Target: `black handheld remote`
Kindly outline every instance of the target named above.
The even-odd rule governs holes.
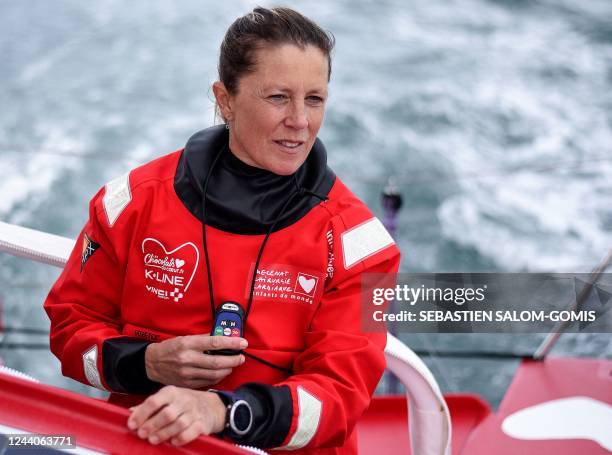
[[[214,323],[211,332],[211,336],[243,337],[244,323],[244,310],[237,302],[225,302],[218,307],[215,314]],[[241,350],[224,349],[219,350],[210,350],[206,354],[217,355],[236,355],[240,354]]]

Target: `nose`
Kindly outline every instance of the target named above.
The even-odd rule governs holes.
[[[306,107],[304,103],[297,100],[290,104],[289,112],[287,114],[285,121],[285,125],[291,128],[296,129],[303,129],[307,128],[309,124],[307,114]]]

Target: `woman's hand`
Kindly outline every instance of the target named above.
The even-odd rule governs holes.
[[[224,429],[226,408],[216,393],[192,390],[173,386],[166,386],[139,405],[133,408],[127,423],[129,429],[135,431],[140,438],[147,439],[152,444],[157,444],[171,439],[172,445],[182,445],[192,441],[202,434],[207,435],[220,432]]]
[[[167,385],[172,385],[196,389],[210,386],[215,384],[231,373],[232,369],[244,363],[245,359],[243,355],[226,356],[222,355],[207,355],[204,351],[224,349],[241,350],[247,347],[247,342],[244,338],[234,337],[199,335],[187,336],[179,337],[148,345],[145,354],[145,364],[147,376],[152,380]]]

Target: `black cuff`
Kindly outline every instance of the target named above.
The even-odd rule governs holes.
[[[249,433],[240,438],[232,438],[235,442],[263,448],[279,447],[285,439],[290,429],[293,415],[293,403],[290,388],[286,386],[272,386],[260,383],[247,383],[234,391],[251,406],[253,421],[252,427]]]
[[[125,337],[120,337],[107,340],[103,343],[102,358],[104,378],[113,391],[124,393],[143,394],[150,394],[155,392],[164,385],[150,380],[146,374],[145,359],[145,351],[150,342],[135,338]]]

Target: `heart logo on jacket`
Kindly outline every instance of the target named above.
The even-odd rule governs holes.
[[[300,275],[298,279],[299,283],[302,288],[306,293],[310,294],[316,282],[314,278],[307,279],[302,275]]]
[[[173,249],[169,249],[157,239],[148,237],[142,241],[142,249],[146,283],[146,289],[161,299],[166,300],[173,299],[176,303],[183,298],[184,294],[189,288],[198,266],[199,260],[199,252],[196,246],[190,242],[185,243]]]
[[[302,273],[298,273],[297,281],[303,293],[310,296],[314,295],[314,291],[318,280],[318,278],[313,276]],[[301,292],[296,286],[296,292]]]

